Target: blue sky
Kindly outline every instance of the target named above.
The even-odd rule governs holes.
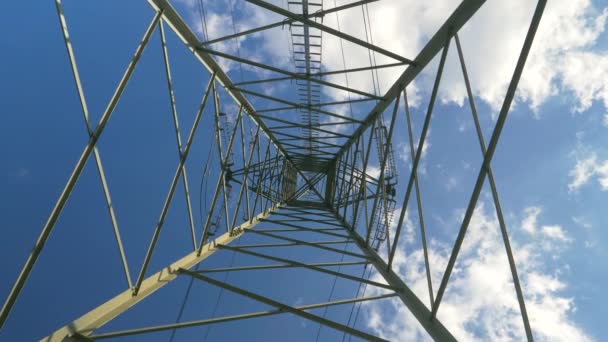
[[[538,340],[602,340],[607,334],[601,289],[608,282],[606,216],[608,189],[608,64],[606,23],[608,12],[606,1],[550,1],[492,164],[524,288],[533,329]],[[2,47],[0,97],[5,119],[0,128],[0,148],[4,161],[0,166],[0,211],[4,224],[0,248],[3,272],[0,282],[0,298],[5,298],[88,138],[52,1],[37,3],[12,2],[5,13],[27,13],[27,17],[6,14],[3,23]],[[90,161],[0,336],[0,340],[33,340],[42,337],[124,289],[125,285],[95,165]],[[99,145],[133,278],[139,268],[178,160],[159,40],[155,32]],[[436,290],[479,169],[481,157],[453,42],[420,168],[420,183],[431,253],[434,286]],[[523,333],[489,189],[486,183],[438,317],[462,340],[520,340]],[[93,123],[97,121],[153,14],[146,2],[84,3],[66,0],[65,12]],[[488,2],[460,34],[485,137],[489,138],[535,3],[526,1]],[[447,1],[417,2],[382,1],[369,6],[375,44],[412,58],[456,6]],[[167,27],[168,44],[183,141],[193,121],[209,74]],[[326,301],[333,278],[305,273],[294,279],[290,274],[272,270],[266,277],[232,273],[228,279],[294,305]],[[285,315],[221,325],[212,329],[208,340],[228,340],[246,334],[257,340],[309,340],[317,335],[317,324]],[[392,340],[425,340],[424,332],[395,299],[364,305],[356,327]],[[103,331],[174,322],[188,282],[182,279],[109,324]],[[241,40],[213,48],[290,69],[288,31],[279,28]],[[150,268],[153,272],[186,253],[190,245],[184,197],[180,184]],[[262,10],[236,0],[205,2],[210,39],[234,32],[227,6],[233,4],[236,31],[281,19]],[[410,203],[395,268],[421,298],[427,299],[415,203]],[[194,208],[199,208],[198,187],[213,133],[212,108],[208,105],[187,165]],[[411,100],[415,140],[419,136],[438,59],[407,88]],[[401,175],[397,198],[402,199],[411,162],[403,109],[399,111],[394,146]],[[199,284],[190,304],[184,317],[193,320],[210,316],[218,289]],[[325,24],[364,39],[360,7],[324,19]],[[223,294],[217,316],[266,308],[236,295]],[[324,34],[324,66],[328,71],[344,68],[339,40]],[[278,76],[219,59],[234,81]],[[195,2],[173,1],[181,16],[204,38]],[[346,67],[369,66],[367,50],[344,44]],[[349,75],[350,86],[373,93],[369,73]],[[380,71],[380,92],[386,91],[403,68]],[[290,97],[288,82],[250,89]],[[356,289],[352,283],[338,281],[334,298],[350,298]],[[352,113],[345,107],[335,109],[342,114],[363,118],[372,104],[358,104]],[[219,253],[208,260],[210,268],[229,264],[232,255]],[[345,323],[350,308],[329,309],[328,317]],[[204,327],[181,331],[178,336],[186,340],[205,335]],[[291,258],[324,259],[328,254],[311,255],[304,249],[292,251]],[[233,118],[237,109],[225,93],[220,92],[225,109]],[[344,93],[325,89],[323,96],[328,100],[345,99]],[[320,340],[335,340],[339,334],[325,327]],[[249,98],[257,109],[272,107],[266,100]],[[208,197],[218,173],[210,173]],[[144,336],[167,341],[168,333]],[[238,255],[238,263],[247,264],[254,259]],[[327,80],[344,83],[342,75]],[[240,243],[256,243],[255,235]],[[247,120],[246,131],[254,125]]]

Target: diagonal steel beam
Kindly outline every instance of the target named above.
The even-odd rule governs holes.
[[[246,0],[246,1],[289,18],[303,23],[348,41],[366,48],[372,50],[399,61],[408,64],[415,64],[416,62],[379,47],[362,40],[329,27],[310,19],[305,16],[297,14],[265,1],[257,0]]]
[[[275,307],[280,310],[289,312],[295,315],[320,323],[333,328],[365,339],[371,341],[387,341],[377,337],[332,321],[309,313],[305,311],[297,309],[296,308],[260,295],[237,287],[224,282],[218,281],[212,278],[183,269],[179,272],[227,290],[250,298],[265,304]]]
[[[227,40],[233,39],[238,37],[255,33],[281,26],[290,25],[297,20],[289,19],[274,23],[262,26],[233,34],[210,40],[203,42],[202,45],[209,45]],[[315,12],[307,16],[309,18],[313,18],[322,17],[328,14],[336,12],[361,5],[377,1],[379,0],[362,0],[336,7],[326,10]]]
[[[427,245],[425,224],[418,178],[417,171],[413,175],[415,188],[420,229],[421,237],[421,242],[423,247],[423,251],[425,263],[425,267],[430,303],[431,307],[434,302],[434,294],[433,292],[429,258]],[[416,156],[414,146],[411,118],[407,96],[407,92],[405,88],[403,92],[408,133],[411,160],[415,160]]]
[[[89,118],[89,111],[76,62],[75,56],[69,36],[67,24],[63,11],[62,5],[60,0],[56,0],[55,3],[59,21],[72,72],[80,102],[89,138],[93,135],[93,130]],[[132,281],[118,225],[105,175],[103,166],[97,146],[94,146],[93,151],[94,156],[107,207],[122,263],[128,287],[132,287]]]
[[[290,268],[297,268],[300,266],[288,264],[272,264],[268,265],[244,266],[210,269],[197,270],[195,273],[211,273],[226,272],[241,271],[256,270],[267,269]],[[353,266],[366,265],[370,262],[363,261],[361,262],[340,262],[318,263],[308,264],[310,265],[320,267],[347,266]]]
[[[411,83],[441,50],[449,36],[460,29],[474,14],[486,0],[464,0],[461,3],[419,53],[414,60],[414,64],[409,66],[395,82],[383,97],[369,113],[365,119],[363,124],[357,129],[348,141],[337,154],[336,161],[356,140],[384,111],[401,90]]]
[[[166,285],[176,278],[180,269],[190,269],[219,250],[215,244],[228,244],[239,238],[246,231],[253,228],[264,218],[269,216],[275,211],[282,207],[282,204],[266,213],[261,213],[250,221],[245,222],[233,233],[226,233],[200,247],[201,253],[194,251],[190,253],[154,274],[146,278],[141,284],[139,291],[137,295],[133,295],[131,289],[126,290],[92,310],[42,339],[45,342],[61,342],[66,338],[78,333],[82,335],[90,335],[97,329],[127,310]]]
[[[161,11],[163,19],[175,33],[178,37],[211,74],[216,74],[217,81],[223,86],[239,107],[242,106],[246,114],[258,125],[271,141],[281,152],[290,161],[288,153],[283,148],[279,140],[269,130],[264,122],[255,116],[255,109],[243,95],[237,90],[233,89],[233,82],[215,60],[207,53],[197,48],[202,44],[197,37],[169,2],[168,0],[148,0],[149,4],[157,11]]]
[[[454,266],[472,216],[482,189],[489,166],[495,151],[511,105],[529,53],[546,4],[546,0],[539,0],[533,16],[511,80],[504,100],[500,111],[480,169],[478,175],[474,188],[457,237],[439,288],[437,294],[433,307],[433,318],[436,316],[452,270]],[[532,335],[527,337],[531,339]]]
[[[96,340],[126,336],[161,331],[184,328],[232,321],[282,314],[288,311],[281,309],[276,309],[274,310],[263,311],[251,313],[229,316],[179,323],[169,324],[150,327],[127,330],[105,333],[91,336]],[[396,293],[388,293],[388,294],[339,300],[315,304],[299,306],[293,308],[299,310],[309,310],[344,304],[347,304],[395,297]]]
[[[130,79],[141,56],[154,30],[160,19],[162,12],[156,11],[151,22],[148,26],[142,39],[139,44],[116,89],[103,113],[97,126],[91,135],[65,186],[45,224],[32,251],[28,257],[0,312],[0,328],[2,327],[8,316],[16,300],[41,252],[74,188],[83,170],[116,106],[127,84]]]
[[[370,257],[370,260],[378,273],[382,276],[387,283],[401,289],[397,293],[401,300],[434,341],[456,341],[455,337],[449,331],[438,319],[431,319],[431,312],[415,294],[392,269],[388,268],[384,261],[365,241],[338,213],[333,211],[336,217],[348,230],[352,238],[357,244],[360,249]]]
[[[451,35],[448,35],[442,53],[430,98],[421,133],[420,135],[415,158],[412,162],[411,171],[403,201],[402,208],[397,227],[394,240],[393,247],[389,254],[388,267],[391,267],[393,259],[395,255],[406,211],[413,186],[416,173],[422,154],[427,133],[429,129],[435,102],[443,72],[451,39]]]
[[[172,200],[177,184],[182,173],[180,172],[184,166],[188,156],[196,132],[203,114],[209,94],[215,79],[215,75],[212,75],[206,88],[198,111],[191,129],[184,149],[181,153],[179,163],[170,186],[169,191],[166,197],[157,223],[153,233],[152,239],[149,245],[138,277],[133,289],[133,294],[136,295],[143,280],[156,245]]]
[[[168,89],[170,103],[171,107],[178,152],[180,159],[182,156],[182,144],[177,111],[173,87],[166,41],[164,27],[162,21],[159,24],[161,45],[163,56],[164,66]],[[192,240],[193,247],[194,251],[197,247],[195,229],[189,190],[187,174],[185,166],[183,164],[180,170],[184,191]]]
[[[225,249],[235,251],[239,253],[250,255],[265,259],[297,266],[300,267],[332,275],[351,280],[356,282],[360,282],[386,289],[394,290],[395,291],[400,291],[397,287],[381,283],[343,273],[338,272],[331,270],[296,261],[251,251],[247,250],[239,249],[235,247],[224,245],[218,244],[217,247],[221,249]]]
[[[488,163],[487,171],[488,177],[497,216],[510,268],[524,326],[528,341],[533,341],[533,336],[525,304],[523,292],[521,287],[517,270],[502,209],[499,198],[496,184],[491,166]],[[472,91],[459,38],[457,34],[454,37],[462,70],[470,106],[482,154],[485,155],[487,151],[477,112],[473,94]],[[432,304],[432,296],[431,298],[431,306]]]

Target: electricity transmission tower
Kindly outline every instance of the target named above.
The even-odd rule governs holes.
[[[433,340],[444,341],[456,340],[448,328],[436,317],[485,180],[489,181],[527,338],[531,341],[533,337],[492,172],[491,162],[546,3],[539,0],[490,139],[485,144],[480,127],[458,32],[485,2],[480,0],[463,0],[416,55],[407,58],[324,24],[323,17],[359,7],[365,14],[373,0],[351,1],[333,8],[319,0],[290,1],[283,7],[261,0],[243,0],[281,19],[276,22],[240,31],[219,38],[199,37],[167,0],[149,0],[151,20],[98,123],[91,122],[74,50],[68,32],[69,16],[64,15],[61,0],[55,0],[58,18],[89,139],[0,312],[0,328],[5,325],[17,300],[87,163],[96,165],[122,264],[115,270],[124,274],[123,291],[111,297],[98,299],[101,304],[44,336],[43,341],[84,341],[171,331],[171,341],[181,329],[238,321],[290,315],[339,331],[340,336],[379,341],[384,340],[355,325],[360,303],[397,297]],[[162,54],[178,157],[178,162],[143,261],[136,263],[128,259],[129,249],[123,244],[119,227],[120,208],[114,208],[97,144],[154,33],[160,37],[162,49],[150,53]],[[483,160],[452,252],[438,289],[433,289],[417,173],[449,48],[456,49],[464,79]],[[181,40],[208,75],[193,125],[185,132],[179,126],[166,37],[169,33]],[[393,269],[408,203],[416,196],[429,297],[419,298]],[[181,279],[190,281],[177,321],[106,331],[102,327]],[[289,299],[275,299],[273,291],[289,292],[289,288],[269,281],[263,295],[245,282],[235,285],[212,274],[248,274],[251,285],[269,272],[290,272],[299,283],[314,280],[297,272],[317,273],[334,279],[329,300],[311,304],[297,302],[297,292]],[[265,305],[264,309],[223,316],[186,320],[181,316],[194,282],[207,284]],[[278,27],[290,29],[292,68],[282,68],[213,47]],[[151,268],[157,245],[169,234],[163,224],[178,190],[184,194],[189,228],[171,234],[182,234],[191,247],[163,268]],[[372,57],[368,66],[328,71],[323,65],[323,39],[329,35],[339,38],[341,44],[349,44],[369,51],[370,55],[393,59],[391,63],[378,65]],[[436,56],[439,61],[419,141],[414,143],[406,89]],[[358,72],[369,72],[376,83],[378,70],[396,67],[404,70],[385,93],[370,93],[338,82],[332,76],[345,76]],[[194,144],[206,144],[220,161],[197,175],[185,172],[189,154]],[[392,151],[396,125],[408,125],[411,169],[398,170]],[[205,177],[211,185],[211,199],[202,213],[203,222],[196,222],[197,211],[190,194],[193,177]],[[248,260],[249,264],[210,268],[205,261],[221,254]],[[331,300],[337,278],[348,282],[356,291],[352,298]],[[218,59],[239,65],[246,78],[237,83],[230,78]],[[327,88],[345,93],[343,101],[327,102],[323,95]],[[346,306],[344,319],[331,319],[325,314],[333,307]],[[212,127],[213,135],[207,143],[197,132],[201,126]],[[281,84],[287,90],[279,95],[264,91],[264,86]],[[382,295],[364,296],[366,286],[384,289]],[[369,174],[372,162],[380,166],[378,176]],[[406,190],[401,193],[395,190],[399,184]],[[365,29],[371,29],[368,14]],[[349,110],[338,113],[338,106]],[[396,216],[397,206],[404,209]]]

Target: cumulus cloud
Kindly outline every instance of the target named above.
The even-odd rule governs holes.
[[[600,161],[596,152],[590,152],[582,156],[576,156],[576,163],[569,173],[571,180],[568,185],[569,191],[576,191],[589,182],[592,178],[596,178],[600,186],[603,191],[608,191],[608,160]]]
[[[598,40],[605,30],[608,8],[598,9],[588,0],[555,0],[548,3],[518,90],[516,101],[525,103],[536,110],[551,97],[560,94],[571,94],[572,111],[581,112],[589,109],[594,101],[600,101],[608,108],[608,53],[596,49]],[[460,35],[475,95],[497,110],[501,105],[535,6],[534,0],[488,1],[461,31]],[[368,5],[368,10],[358,7],[325,16],[322,21],[326,25],[409,58],[413,58],[459,3],[447,0],[419,1],[385,0]],[[329,34],[323,34],[323,65],[328,70],[368,66],[372,63],[381,64],[395,62],[389,58],[360,47]],[[249,39],[256,39],[256,51],[242,51],[243,55],[262,58],[282,67],[290,67],[288,30],[284,28],[269,30],[239,39],[240,47]],[[440,97],[444,102],[465,103],[466,93],[454,48],[452,48],[443,77]],[[405,67],[379,69],[377,85],[370,71],[348,74],[349,86],[369,92],[385,93]],[[236,26],[238,31],[271,22],[280,17],[258,7],[248,5],[237,8]],[[225,16],[226,6],[214,5],[208,11],[208,27],[210,37],[232,33],[231,19]],[[413,106],[420,104],[420,88],[430,89],[430,81],[410,84],[410,101]],[[346,98],[346,93],[340,90],[324,87],[328,96],[341,100]],[[345,74],[338,74],[326,77],[331,83],[346,84]],[[346,3],[345,1],[325,1],[325,9]],[[436,61],[428,69],[426,74],[431,81],[436,69]],[[234,53],[235,43],[226,43],[225,49]],[[225,5],[227,1],[217,1]]]
[[[475,211],[458,260],[439,311],[438,317],[459,340],[488,340],[512,341],[526,340],[499,227],[491,206],[480,203]],[[560,278],[560,270],[551,270],[545,265],[543,244],[545,239],[552,238],[555,245],[566,245],[569,238],[562,227],[554,224],[538,225],[542,208],[524,210],[521,223],[511,229],[523,233],[530,238],[521,241],[511,240],[526,300],[527,308],[534,334],[537,340],[564,341],[584,341],[592,339],[569,316],[576,308],[574,299],[563,294],[568,285]],[[390,340],[409,341],[430,340],[424,330],[398,299],[392,299],[389,304],[369,303],[363,308],[370,319],[366,323],[379,335]],[[411,243],[412,239],[403,239],[393,266],[410,287],[425,303],[428,296],[422,249]],[[435,292],[452,249],[446,244],[433,240],[428,251]],[[531,237],[529,231],[537,232]],[[379,276],[375,274],[375,280],[380,280]],[[410,235],[415,230],[408,230]]]

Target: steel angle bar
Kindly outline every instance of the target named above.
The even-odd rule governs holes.
[[[354,122],[362,122],[355,119],[345,116],[337,114],[318,108],[314,105],[304,105],[291,101],[281,98],[276,97],[253,91],[245,89],[235,87],[234,89],[238,90],[242,93],[250,94],[251,95],[273,101],[279,103],[285,104],[298,109],[305,109],[322,114]]]
[[[187,270],[181,270],[182,273],[187,274],[198,279],[225,289],[232,292],[245,296],[260,302],[275,307],[280,310],[289,312],[295,315],[320,323],[332,328],[372,341],[387,341],[377,337],[330,320],[317,316],[296,308],[260,295],[214,279],[203,275],[191,272]]]
[[[292,199],[296,199],[300,197],[302,194],[308,190],[308,184],[305,184],[295,191],[291,198],[290,198],[286,201],[291,201]],[[313,180],[312,184],[315,185],[322,179],[323,175],[319,174],[319,176],[314,179]]]
[[[264,209],[262,210],[266,211],[268,207],[268,205],[272,198],[273,192],[272,194],[273,186],[273,179],[275,176],[275,171],[276,171],[279,159],[279,152],[278,149],[275,155],[275,160],[274,165],[270,168],[269,172],[270,174],[268,180],[269,183],[268,188],[268,195],[264,204]]]
[[[473,15],[483,4],[486,0],[464,0],[459,5],[441,27],[427,43],[414,60],[414,64],[409,66],[399,77],[383,97],[369,113],[365,119],[363,124],[358,128],[347,143],[342,148],[337,157],[344,153],[356,139],[359,136],[365,131],[388,106],[392,101],[400,92],[405,87],[416,78],[416,77],[442,49],[448,37],[459,30]]]
[[[292,122],[292,123],[282,126],[273,126],[268,128],[273,129],[282,129],[301,128],[307,128],[307,125],[303,125],[299,123]],[[351,124],[354,124],[355,122],[344,121],[341,121],[337,122],[329,122],[321,123],[323,122],[318,123],[319,128],[320,127],[325,126],[339,126]],[[317,126],[317,124],[314,125]],[[337,146],[340,147],[342,146]]]
[[[322,244],[318,244],[315,242],[310,242],[302,240],[287,237],[269,233],[265,232],[261,232],[250,230],[248,232],[280,240],[287,241],[294,243],[298,245],[303,245],[317,248],[337,253],[351,256],[366,259],[364,258],[368,258],[364,255],[330,247],[325,246]],[[345,241],[333,242],[331,243],[350,243],[350,240],[343,240]]]
[[[315,215],[322,216],[330,218],[334,218],[328,212],[322,211],[324,212],[319,212],[319,210],[306,210],[309,209],[301,206],[297,206],[289,205],[284,208],[283,211],[286,211],[295,212],[299,214],[308,215]],[[317,208],[313,208],[311,209],[315,209]]]
[[[76,62],[75,56],[69,36],[67,24],[60,0],[56,0],[55,3],[58,17],[63,37],[69,60],[73,78],[75,83],[89,138],[93,135],[93,130],[89,118],[89,111]],[[126,281],[129,288],[133,287],[127,261],[115,214],[100,155],[97,146],[93,146],[93,152],[98,173],[105,199],[119,253],[121,258]]]
[[[374,286],[391,290],[398,291],[398,288],[392,286],[351,275],[338,272],[330,270],[304,263],[260,253],[247,250],[238,249],[231,246],[217,244],[217,248],[224,249],[235,251],[239,253],[250,255],[269,260],[292,265],[332,275],[351,280],[356,282],[360,282],[368,284]]]
[[[201,320],[171,324],[135,329],[112,332],[100,334],[92,336],[96,340],[126,336],[161,331],[192,327],[197,326],[234,321],[245,319],[268,316],[286,313],[287,311],[281,308],[279,309],[229,316]],[[293,307],[297,310],[309,310],[331,306],[382,299],[396,297],[395,293],[381,295],[338,300],[329,302]]]
[[[364,71],[381,69],[408,65],[402,62],[396,62],[398,63],[393,63],[376,65],[356,68],[347,69],[331,71],[327,71],[315,73],[312,73],[311,76],[318,77],[337,74],[346,73],[360,72]]]
[[[284,226],[295,228],[304,231],[315,231],[313,232],[321,231],[321,229],[315,228],[306,227],[290,223],[284,222],[278,222],[273,220],[267,219],[262,220],[265,222],[281,224],[279,225]],[[344,238],[348,238],[348,235],[340,234],[336,233],[332,233],[325,231],[325,233],[323,234]]]
[[[381,100],[381,98],[375,95],[329,82],[316,78],[312,78],[307,76],[282,69],[263,63],[254,61],[211,49],[203,47],[198,47],[196,50],[209,54],[228,59],[241,63],[250,65],[259,68],[282,74],[287,75],[297,80],[304,80],[349,92],[374,99]],[[229,88],[243,92],[245,90],[232,85]]]
[[[434,292],[433,292],[431,275],[427,244],[426,236],[426,232],[423,211],[417,171],[413,173],[418,213],[422,244],[425,263],[425,269],[430,302],[430,306],[432,307],[434,300]],[[408,133],[411,160],[414,160],[416,156],[415,154],[410,112],[406,89],[404,89],[403,93]]]
[[[396,54],[374,45],[362,40],[329,27],[315,21],[309,19],[302,15],[296,14],[273,4],[259,0],[246,0],[246,1],[286,17],[323,31],[358,45],[382,54],[386,56],[407,64],[415,64],[415,62]]]
[[[91,135],[64,188],[49,216],[35,244],[9,294],[0,312],[0,328],[2,327],[8,316],[17,298],[41,252],[60,215],[90,156],[93,151],[95,146],[112,114],[149,40],[149,39],[160,19],[161,13],[157,11],[148,27],[118,85],[101,117],[100,121]]]
[[[357,141],[356,146],[354,153],[353,164],[352,162],[351,168],[351,172],[349,178],[350,180],[347,192],[346,198],[346,202],[347,204],[344,205],[344,209],[342,215],[344,217],[346,217],[346,214],[348,205],[348,199],[352,197],[353,183],[355,182],[354,175],[354,171],[356,167],[357,163],[357,158],[359,150],[359,141]]]
[[[291,242],[287,243],[274,243],[258,244],[240,245],[234,248],[237,248],[241,249],[262,248],[286,247],[297,246],[302,246],[307,244],[299,242]],[[349,240],[340,240],[336,241],[319,241],[309,242],[317,245],[343,244],[351,243],[353,242]]]
[[[206,89],[200,106],[191,129],[184,149],[180,155],[180,160],[172,181],[169,191],[165,199],[160,215],[147,251],[138,277],[133,289],[133,294],[136,295],[145,276],[146,271],[162,229],[164,222],[167,213],[180,177],[182,167],[183,168],[189,153],[193,140],[204,110],[215,77],[212,74]]]
[[[162,21],[160,21],[159,26],[161,45],[163,56],[164,66],[168,89],[170,103],[171,107],[177,146],[179,156],[182,157],[182,144],[177,111],[173,87],[166,41],[164,27]],[[197,250],[196,237],[191,202],[186,169],[183,164],[180,170],[184,191],[192,240],[193,250]]]
[[[392,262],[397,248],[400,235],[412,188],[417,168],[421,158],[427,133],[429,128],[434,106],[440,83],[450,43],[451,35],[448,35],[441,56],[436,76],[424,121],[418,144],[415,158],[412,162],[411,171],[407,187],[402,206],[402,208],[396,231],[393,245],[389,255],[388,263],[388,267],[392,267]]]
[[[247,194],[246,199],[247,204],[246,208],[247,212],[247,217],[249,218],[251,214],[249,204],[249,191],[247,187],[247,178],[249,173],[249,169],[253,158],[255,146],[257,145],[259,138],[259,133],[260,129],[258,125],[254,139],[254,142],[250,149],[250,151],[247,162],[245,159],[244,134],[243,124],[241,115],[241,132],[242,152],[243,164],[244,168],[243,182],[241,185],[239,193],[237,205],[234,213],[232,222],[231,227],[235,227],[244,191]]]
[[[312,73],[308,74],[304,73],[298,73],[298,74],[311,76],[312,77],[319,77],[344,73],[348,73],[359,72],[378,69],[387,68],[407,65],[401,62],[396,62],[398,63],[393,63],[371,66],[339,70]],[[249,85],[256,84],[273,82],[289,80],[296,80],[296,78],[289,76],[284,77],[279,77],[264,79],[247,81],[235,83],[235,86]]]
[[[218,151],[222,169],[220,179],[222,186],[222,190],[224,201],[224,215],[227,232],[232,230],[229,220],[228,197],[225,173],[228,166],[228,161],[231,154],[235,137],[238,130],[238,126],[242,123],[242,117],[243,107],[241,106],[234,124],[225,156],[223,154],[221,140],[220,111],[219,96],[214,85],[213,89],[214,91],[214,107],[215,111],[216,133]]]
[[[342,230],[344,229],[341,224],[338,223],[334,220],[325,220],[310,218],[301,218],[295,219],[289,218],[291,219],[279,220],[275,220],[275,222],[312,222],[317,223],[323,225],[334,226],[339,228],[333,228],[338,230]]]
[[[366,154],[363,162],[363,166],[360,190],[360,197],[362,196],[364,204],[365,220],[365,224],[366,230],[369,226],[369,219],[367,195],[367,167],[369,160],[371,149],[371,145],[373,141],[373,137],[375,133],[376,122],[374,121],[372,124],[368,141],[367,150],[365,150],[365,144],[362,140],[362,154]],[[358,212],[360,207],[360,201],[356,204],[352,228],[356,228],[356,221],[358,216]]]
[[[351,157],[352,153],[347,153],[346,152],[346,157],[343,164],[344,168],[341,168],[341,174],[340,187],[337,193],[338,197],[337,196],[338,203],[341,198],[342,198],[344,189],[347,182],[346,178],[346,174],[349,167],[349,161]],[[337,209],[340,207],[336,206],[334,207]],[[333,202],[337,199],[333,199],[333,201],[331,202]],[[351,150],[346,151],[350,152]]]
[[[259,229],[255,231],[262,232],[271,232],[269,233],[278,232],[295,232],[310,231],[308,230],[289,228],[281,228],[279,229]],[[317,232],[332,231],[344,231],[344,229],[342,228],[321,228],[317,229],[313,230]]]
[[[206,269],[194,271],[196,273],[210,273],[227,272],[238,271],[259,270],[268,269],[291,268],[297,268],[300,266],[288,264],[271,264],[269,265],[243,266],[222,268],[212,269]],[[308,265],[320,267],[349,266],[355,266],[366,265],[371,262],[365,261],[360,262],[338,262],[318,263],[308,264]]]
[[[487,169],[488,178],[490,185],[494,203],[509,264],[517,296],[524,327],[528,341],[533,341],[533,337],[527,313],[523,292],[521,287],[515,262],[504,217],[502,210],[492,169],[489,163]],[[486,147],[478,116],[476,107],[469,79],[459,38],[455,33],[455,40],[469,101],[482,155],[486,154]]]
[[[457,237],[439,288],[433,308],[433,319],[436,315],[448,282],[451,272],[453,268],[475,208],[489,167],[508,114],[513,99],[529,53],[546,4],[546,0],[539,0],[534,13],[521,51],[516,66],[500,111],[489,143],[474,188]],[[531,335],[527,338],[531,339]]]
[[[169,283],[176,278],[180,269],[190,269],[217,251],[216,244],[228,244],[241,236],[243,232],[254,227],[261,219],[270,216],[274,210],[278,210],[281,206],[280,204],[277,208],[272,210],[268,213],[261,213],[251,221],[246,221],[236,230],[234,234],[224,233],[213,241],[199,247],[201,253],[194,251],[190,253],[154,274],[146,278],[141,284],[140,289],[137,295],[133,295],[131,289],[126,290],[114,297],[48,336],[42,339],[42,341],[49,342],[59,342],[64,341],[64,339],[77,333],[88,336],[105,324]]]
[[[260,128],[258,125],[257,127],[253,145],[251,146],[250,151],[249,161],[245,164],[245,141],[244,125],[245,124],[241,123],[242,150],[243,161],[243,165],[246,166],[243,185],[245,187],[246,201],[247,218],[251,218],[250,198],[248,186],[248,181],[247,177],[249,173],[250,166],[254,155],[254,151],[256,147],[259,142],[259,136]]]
[[[274,23],[262,26],[244,31],[222,37],[211,40],[206,41],[201,43],[203,45],[209,45],[238,37],[255,33],[277,27],[282,27],[291,24],[297,20],[289,19]],[[358,1],[340,6],[335,7],[330,9],[314,12],[308,15],[308,18],[322,17],[328,14],[340,11],[346,9],[369,3],[374,2],[379,0],[364,0],[362,1]]]
[[[431,319],[431,312],[427,307],[403,281],[384,261],[347,222],[343,220],[338,213],[334,212],[336,216],[345,226],[348,230],[351,236],[356,242],[361,251],[368,255],[372,264],[375,269],[384,279],[389,284],[401,290],[396,291],[398,296],[407,308],[430,336],[434,341],[456,341],[455,337],[449,331],[438,319]]]
[[[167,0],[148,0],[149,4],[158,11],[162,11],[162,19],[168,24],[178,37],[210,73],[216,75],[216,80],[224,87],[226,91],[233,99],[239,107],[242,106],[246,114],[253,120],[256,125],[260,126],[262,130],[272,143],[280,150],[283,155],[288,155],[282,147],[280,142],[268,129],[264,122],[254,115],[255,109],[239,91],[233,89],[233,82],[213,58],[211,55],[198,49],[200,42],[196,36]]]
[[[287,217],[295,219],[308,219],[308,217],[303,216],[306,215],[311,215],[309,214],[298,213],[300,212],[296,213],[278,213],[273,216],[280,216]],[[321,215],[328,219],[325,221],[330,221],[335,222],[335,218],[331,217],[327,215]],[[317,176],[323,177],[326,175],[320,174]],[[317,216],[316,212],[314,215]]]
[[[266,171],[267,162],[270,156],[270,150],[271,144],[269,143],[268,142],[267,147],[264,156],[264,160],[261,165],[258,165],[258,173],[259,175],[258,180],[256,186],[256,196],[254,200],[254,203],[252,211],[256,213],[257,204],[263,189],[262,188],[262,178]],[[259,205],[262,206],[262,204]],[[258,157],[259,159],[259,154]]]
[[[375,217],[377,210],[378,200],[381,196],[385,208],[387,207],[386,191],[384,189],[383,191],[384,185],[386,164],[388,159],[387,156],[389,149],[389,144],[392,140],[392,136],[397,113],[399,107],[400,95],[398,94],[395,100],[389,131],[386,142],[381,141],[381,136],[378,137],[380,146],[384,149],[380,167],[380,174],[376,189],[376,194],[380,193],[383,195],[374,197],[374,201],[372,207],[372,215],[369,223],[370,225],[367,229],[366,243],[369,242],[372,226],[375,221]],[[388,237],[389,230],[388,227],[388,212],[386,212],[385,219],[385,223],[387,227],[387,245],[390,253],[390,237]],[[378,120],[382,120],[381,116]],[[403,213],[406,210],[402,210]],[[377,214],[381,216],[381,213]]]

